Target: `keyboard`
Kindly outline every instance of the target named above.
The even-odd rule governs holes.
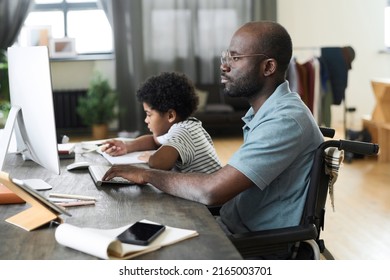
[[[96,186],[101,186],[105,184],[112,184],[129,185],[133,185],[134,183],[124,178],[120,177],[115,177],[110,180],[102,180],[102,179],[104,175],[111,166],[105,165],[92,165],[88,167],[89,172]]]

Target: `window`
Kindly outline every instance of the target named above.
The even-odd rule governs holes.
[[[247,18],[247,12],[246,5],[238,7],[231,5],[231,8],[223,7],[219,8],[218,2],[215,6],[198,4],[195,8],[179,8],[171,7],[168,2],[165,8],[164,5],[154,7],[143,6],[143,26],[144,30],[143,45],[143,53],[146,63],[151,63],[147,66],[150,75],[158,71],[163,71],[168,68],[175,69],[186,73],[198,82],[209,83],[216,79],[220,79],[219,67],[221,50],[227,50],[230,40],[231,34],[233,34],[240,22]],[[148,1],[149,5],[153,1]]]
[[[231,36],[235,31],[238,25],[238,15],[234,9],[215,9],[213,10],[201,9],[198,11],[199,43],[199,53],[204,61],[210,61],[216,54],[219,60],[219,56],[221,51],[227,49]],[[214,37],[213,41],[209,40]]]
[[[21,31],[18,41],[20,45],[44,45],[53,46],[54,41],[62,42],[68,38],[70,43],[74,42],[74,53],[81,54],[113,53],[113,36],[111,27],[105,13],[99,6],[96,0],[35,0],[34,5],[25,21],[24,26]]]
[[[386,49],[390,49],[390,0],[388,0],[385,8],[384,15],[384,41],[385,47]]]
[[[191,22],[191,14],[189,10],[180,9],[174,10],[169,9],[157,10],[152,11],[152,42],[159,42],[157,43],[151,44],[151,56],[154,60],[168,62],[173,61],[175,57],[186,58],[188,54],[189,45],[191,41],[189,29]]]
[[[238,23],[238,17],[235,9],[200,9],[197,12],[197,32],[192,26],[194,20],[189,9],[156,9],[152,11],[151,19],[152,27],[151,31],[152,42],[159,42],[151,44],[151,59],[162,61],[172,61],[175,57],[186,58],[190,49],[194,48],[196,52],[203,61],[210,61],[216,54],[219,59],[220,51],[226,49],[231,36],[234,32]],[[197,46],[191,46],[193,41],[197,43]],[[193,32],[198,35],[191,34]]]

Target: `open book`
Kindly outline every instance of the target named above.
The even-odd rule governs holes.
[[[107,229],[83,228],[64,223],[58,226],[55,233],[55,238],[59,244],[75,249],[102,259],[130,259],[143,254],[157,250],[162,247],[170,245],[199,235],[196,231],[171,227],[167,226],[164,232],[151,243],[147,246],[142,246],[123,243],[116,239],[117,236],[130,226],[130,224],[116,229]],[[147,220],[142,220],[142,222],[151,223],[155,223]]]

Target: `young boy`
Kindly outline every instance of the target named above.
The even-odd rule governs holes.
[[[158,150],[149,155],[148,163],[151,168],[166,170],[176,170],[182,172],[192,172],[213,173],[221,168],[221,164],[217,156],[211,137],[202,126],[202,123],[197,119],[191,116],[198,106],[198,99],[192,82],[183,74],[172,72],[164,72],[159,75],[153,76],[147,79],[137,92],[137,98],[142,103],[146,116],[145,121],[152,135],[144,135],[127,142],[116,140],[110,140],[105,143],[103,151],[113,156],[117,156],[136,151]]]

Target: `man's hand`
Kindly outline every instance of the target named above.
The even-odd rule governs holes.
[[[103,180],[109,180],[115,177],[121,177],[133,182],[137,184],[143,185],[147,183],[143,178],[143,175],[146,170],[146,169],[141,167],[137,167],[133,165],[114,165],[109,169],[103,177]]]

